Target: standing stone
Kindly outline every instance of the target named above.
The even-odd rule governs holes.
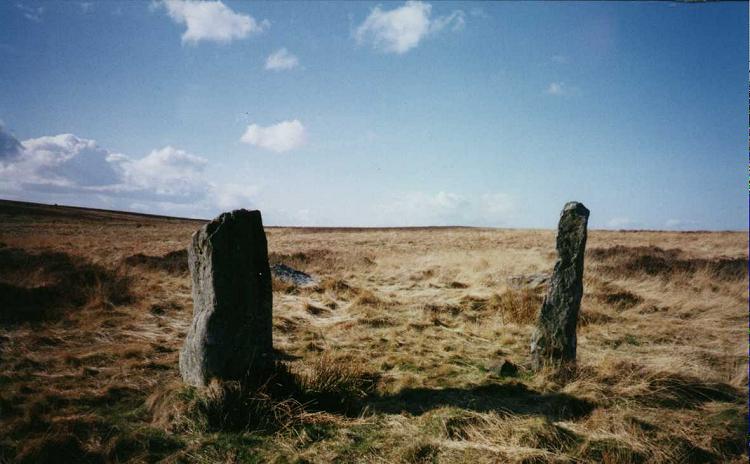
[[[268,260],[267,243],[260,212],[241,209],[222,214],[195,232],[188,250],[188,258],[192,281],[192,293],[194,306],[192,323],[180,354],[179,365],[183,380],[189,385],[206,386],[212,377],[226,380],[262,380],[272,362],[272,283]]]
[[[587,223],[590,211],[582,204],[577,202],[569,202],[564,206],[559,223],[556,246],[558,257],[540,313],[531,344],[532,364],[535,370],[546,364],[559,365],[565,363],[575,363],[576,355],[576,328],[583,288],[584,255],[587,236]]]

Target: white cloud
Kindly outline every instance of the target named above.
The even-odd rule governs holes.
[[[556,63],[561,64],[567,64],[569,61],[568,57],[564,55],[556,54],[551,57],[551,60]]]
[[[182,36],[182,42],[194,44],[202,40],[227,43],[235,39],[245,38],[251,34],[261,33],[271,26],[268,20],[258,21],[250,15],[235,12],[221,1],[169,0],[164,0],[164,4],[170,17],[178,24],[185,24],[187,28]]]
[[[480,195],[464,195],[442,191],[435,194],[430,194],[422,192],[409,192],[381,206],[378,210],[388,212],[388,217],[377,218],[381,225],[429,226],[465,225],[470,226],[499,226],[507,224],[515,212],[515,202],[510,195],[503,193],[488,193]]]
[[[267,57],[265,67],[266,70],[272,70],[277,71],[293,69],[299,65],[298,57],[288,52],[287,48],[281,48]]]
[[[212,195],[214,199],[213,203],[221,211],[227,211],[242,208],[250,209],[252,205],[256,202],[256,197],[258,193],[258,188],[254,186],[249,186],[244,184],[224,183],[212,186]]]
[[[247,184],[211,183],[204,173],[209,161],[201,157],[171,146],[164,147],[139,158],[112,152],[98,145],[96,141],[67,134],[34,138],[20,142],[0,126],[0,193],[3,197],[36,201],[152,212],[167,214],[209,217],[220,211],[253,206],[257,188]]]
[[[67,189],[96,188],[117,183],[119,178],[116,168],[106,160],[110,153],[97,145],[95,141],[77,137],[72,134],[62,134],[54,136],[45,136],[22,141],[23,151],[18,158],[0,168],[0,174],[16,182],[21,182],[28,188],[48,189],[52,188]]]
[[[385,11],[376,6],[362,24],[355,30],[354,37],[359,44],[370,43],[373,48],[386,52],[402,54],[417,46],[427,36],[435,34],[452,25],[452,30],[456,31],[462,29],[465,24],[465,13],[461,10],[456,10],[447,16],[442,16],[430,19],[432,6],[425,2],[409,0],[401,7]]]
[[[277,124],[266,127],[262,127],[256,124],[249,125],[241,138],[242,142],[279,153],[289,151],[300,147],[305,144],[307,138],[306,129],[298,119],[288,121],[284,121]]]
[[[205,185],[202,178],[207,161],[203,158],[169,146],[156,150],[151,151],[147,156],[137,159],[133,159],[124,155],[108,155],[107,161],[117,166],[122,174],[122,182],[127,186],[150,191],[160,195],[192,198],[205,192]]]

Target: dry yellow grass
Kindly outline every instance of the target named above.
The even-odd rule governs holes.
[[[747,233],[590,232],[576,372],[531,374],[527,368],[529,338],[543,289],[516,288],[509,277],[550,272],[555,258],[554,231],[451,228],[413,229],[334,229],[268,228],[271,258],[316,276],[319,286],[303,289],[279,282],[274,284],[274,341],[285,365],[306,392],[300,403],[266,404],[254,396],[250,407],[242,392],[228,384],[204,393],[180,387],[176,357],[191,317],[190,283],[180,253],[200,222],[5,204],[0,205],[0,291],[28,292],[27,308],[50,301],[34,287],[57,288],[53,305],[31,322],[4,319],[0,327],[0,461],[41,462],[339,462],[608,462],[745,462],[747,371]],[[278,414],[280,428],[228,427],[226,408],[234,403],[262,414]],[[492,369],[507,358],[521,367],[515,377],[501,377]],[[60,260],[34,257],[55,252]],[[69,283],[86,283],[83,293]]]

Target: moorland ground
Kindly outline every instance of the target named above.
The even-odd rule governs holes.
[[[0,462],[471,462],[654,462],[746,462],[748,249],[747,232],[647,232],[590,231],[585,265],[584,294],[578,330],[578,368],[563,374],[528,370],[529,340],[545,287],[529,276],[550,272],[555,259],[555,231],[458,228],[374,229],[267,228],[270,260],[313,274],[319,285],[302,288],[280,281],[274,281],[274,342],[283,372],[270,387],[248,393],[240,385],[215,383],[205,391],[182,386],[176,358],[192,316],[191,288],[184,249],[202,222],[0,201]],[[497,368],[506,359],[519,367],[517,372]]]

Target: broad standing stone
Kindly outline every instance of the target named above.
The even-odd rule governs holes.
[[[558,257],[540,313],[531,344],[532,363],[535,370],[548,363],[555,365],[566,363],[574,363],[576,358],[576,329],[583,289],[584,256],[587,234],[587,223],[590,211],[582,204],[577,202],[568,202],[563,209],[558,227],[557,244]]]
[[[193,320],[180,354],[179,365],[183,380],[190,385],[206,386],[212,377],[227,380],[264,380],[253,378],[265,375],[272,361],[272,283],[268,260],[267,243],[260,212],[241,209],[222,214],[195,232],[188,250],[188,259],[192,280]]]

